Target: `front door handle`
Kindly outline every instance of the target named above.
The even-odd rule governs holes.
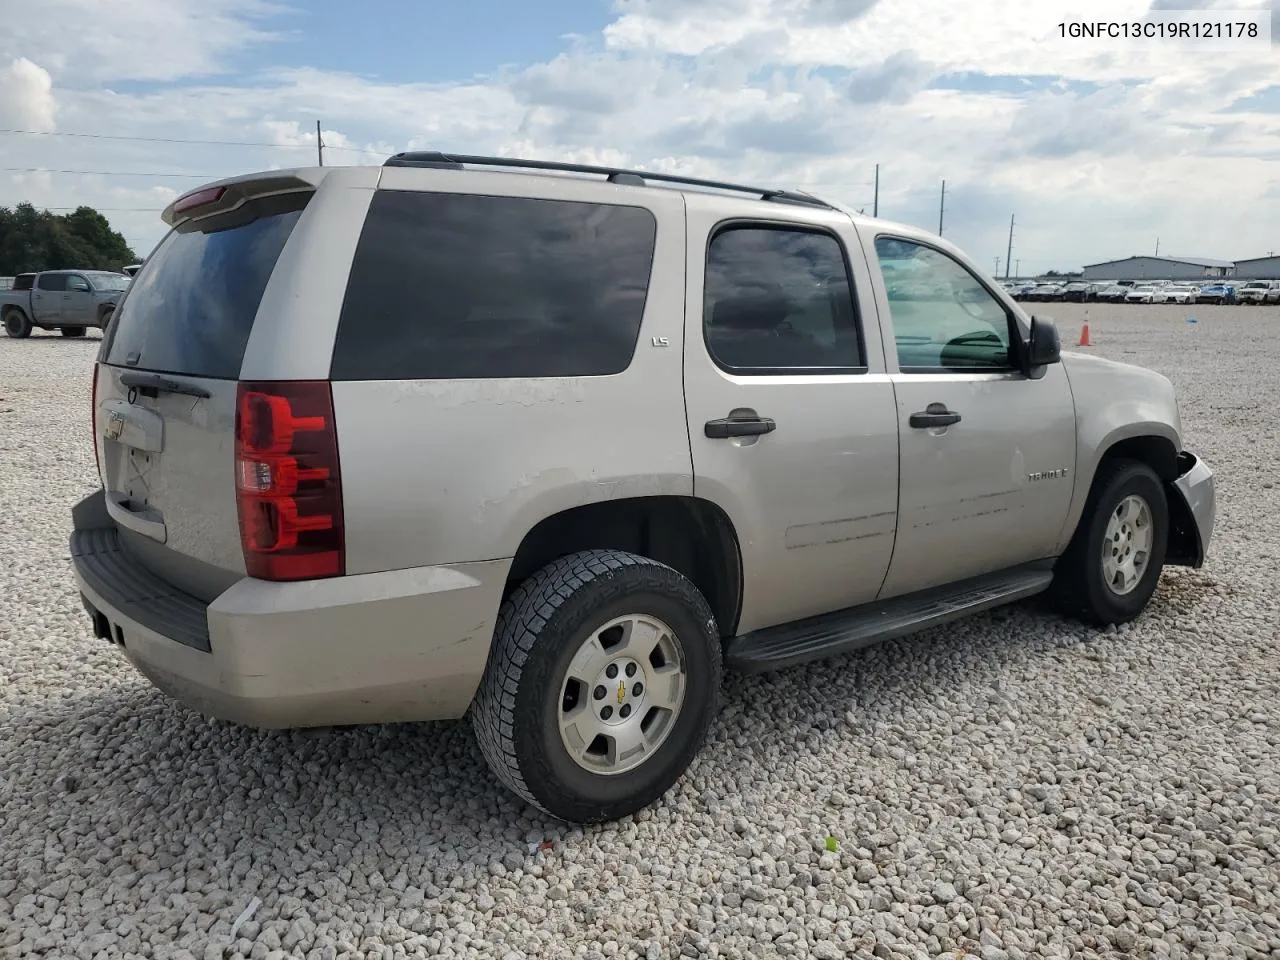
[[[759,416],[754,410],[746,408],[732,410],[727,418],[711,420],[704,425],[704,433],[706,437],[716,439],[753,436],[758,436],[772,432],[777,428],[774,419]]]
[[[912,413],[909,418],[909,425],[913,428],[933,428],[950,426],[961,421],[961,415],[948,409],[944,403],[930,403],[924,412]]]

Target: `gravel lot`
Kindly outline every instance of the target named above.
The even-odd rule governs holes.
[[[45,335],[0,342],[0,804],[0,954],[6,957],[697,957],[907,957],[1280,956],[1280,657],[1278,651],[1280,392],[1280,308],[1090,307],[1096,352],[1153,366],[1179,386],[1188,441],[1219,473],[1219,526],[1206,569],[1168,572],[1146,618],[1117,632],[1093,632],[1029,605],[770,678],[729,678],[726,708],[700,761],[667,800],[627,822],[581,831],[531,814],[495,784],[464,723],[299,734],[252,732],[199,718],[156,694],[108,645],[93,639],[73,588],[66,547],[69,507],[95,485],[88,417],[90,365],[98,344]],[[1075,343],[1083,307],[1039,304]]]

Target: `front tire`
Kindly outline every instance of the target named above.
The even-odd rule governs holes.
[[[6,313],[4,317],[4,325],[6,333],[10,338],[20,339],[29,337],[33,328],[31,321],[20,310],[14,309]]]
[[[1061,610],[1088,622],[1103,625],[1125,623],[1142,614],[1158,583],[1166,555],[1169,529],[1168,506],[1164,485],[1151,468],[1139,461],[1119,459],[1106,462],[1100,467],[1076,533],[1056,567],[1051,593]]]
[[[497,777],[517,795],[552,816],[579,824],[615,820],[644,808],[667,792],[686,770],[703,743],[719,703],[722,665],[716,622],[704,597],[690,581],[664,564],[619,550],[590,550],[556,560],[525,581],[502,606],[486,671],[469,714],[482,752]]]

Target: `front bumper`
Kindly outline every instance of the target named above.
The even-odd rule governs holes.
[[[464,715],[483,674],[509,564],[507,560],[410,569],[283,584],[244,577],[208,604],[175,589],[130,555],[102,506],[101,491],[75,507],[71,549],[76,579],[96,634],[114,644],[160,690],[203,714],[259,728],[284,728],[452,719]]]
[[[1216,520],[1216,499],[1214,474],[1204,461],[1185,451],[1178,456],[1179,476],[1168,485],[1173,495],[1170,512],[1172,531],[1168,563],[1199,568],[1204,563]]]

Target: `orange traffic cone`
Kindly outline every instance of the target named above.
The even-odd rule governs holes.
[[[1086,320],[1083,325],[1080,340],[1078,345],[1082,347],[1087,347],[1091,346],[1090,334],[1088,321]]]

